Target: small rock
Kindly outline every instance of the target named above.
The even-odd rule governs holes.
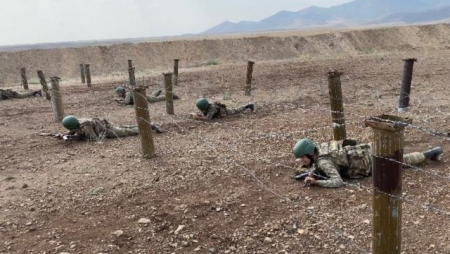
[[[122,236],[124,233],[122,230],[117,230],[112,233],[112,234],[118,237]]]
[[[151,222],[150,219],[146,218],[141,218],[140,220],[139,218],[138,224],[149,224]]]
[[[174,232],[175,235],[179,235],[178,234],[181,230],[185,228],[185,225],[179,225],[178,227]]]
[[[269,237],[265,237],[264,240],[265,243],[272,243],[272,239]]]

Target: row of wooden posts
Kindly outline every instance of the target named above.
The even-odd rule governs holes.
[[[85,82],[90,89],[92,85],[91,75],[90,64],[80,64],[79,67],[80,69],[81,83],[85,84]],[[251,91],[252,77],[254,61],[248,61],[247,68],[247,74],[245,90],[245,95],[251,95]],[[28,81],[25,67],[21,67],[20,70],[21,80],[24,90],[29,90]],[[179,59],[174,59],[173,78],[173,85],[176,86],[178,85],[178,73]],[[132,60],[128,60],[128,68],[133,67]],[[42,83],[41,77],[39,76],[39,72],[43,72],[38,70],[38,75]]]
[[[372,253],[377,254],[391,253],[396,254],[401,254],[401,245],[402,239],[401,235],[402,207],[402,167],[403,155],[404,127],[412,123],[411,119],[388,115],[380,115],[382,116],[371,117],[365,120],[365,126],[373,128],[372,153],[373,201],[373,223],[372,246]],[[328,74],[329,93],[333,126],[333,136],[334,140],[346,140],[345,119],[340,78],[342,73],[338,71],[330,71]],[[398,113],[406,111],[409,103],[410,92],[413,68],[413,63],[418,60],[414,58],[402,59],[405,61],[399,100]]]

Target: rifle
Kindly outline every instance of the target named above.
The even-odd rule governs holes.
[[[313,178],[315,174],[314,173],[316,169],[314,165],[308,170],[308,171],[301,174],[295,176],[294,179],[299,180],[297,181],[302,181],[307,177],[312,176]],[[310,181],[306,181],[303,187],[309,187],[310,185]]]
[[[53,137],[59,140],[61,140],[61,139],[65,141],[74,140],[83,140],[83,138],[81,136],[77,135],[72,135],[57,133],[41,133],[38,135],[43,136],[48,136]]]
[[[78,140],[83,140],[83,137],[82,137],[78,135],[63,135],[62,137],[64,141],[75,140],[80,141]]]
[[[43,136],[48,136],[53,137],[57,139],[63,139],[63,137],[64,135],[60,133],[41,133],[38,135]]]

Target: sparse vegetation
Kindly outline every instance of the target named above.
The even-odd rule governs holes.
[[[210,59],[207,61],[207,65],[218,65],[218,60],[216,59]]]

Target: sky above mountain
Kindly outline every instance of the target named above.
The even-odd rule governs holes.
[[[351,2],[350,0],[214,0],[0,0],[0,45],[29,44],[38,43],[72,41],[149,37],[173,36],[191,33],[199,33],[225,21],[238,22],[242,20],[251,21],[259,21],[282,10],[293,11],[298,11],[313,5],[321,7],[329,7]]]

